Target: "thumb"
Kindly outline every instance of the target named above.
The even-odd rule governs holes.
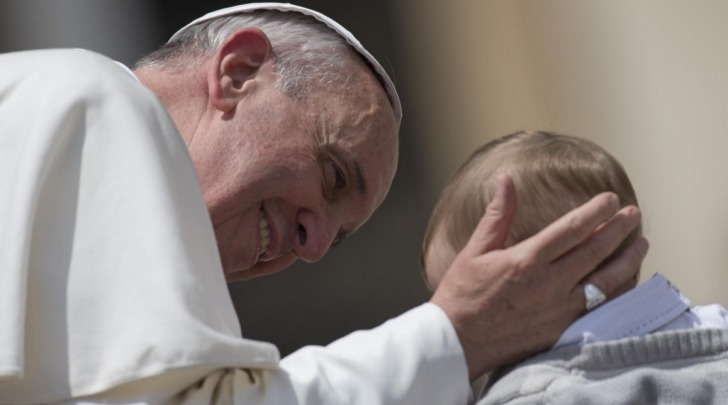
[[[515,187],[510,176],[506,174],[502,174],[498,176],[496,184],[497,189],[492,200],[487,206],[484,214],[473,233],[464,250],[474,255],[479,255],[497,249],[503,248],[508,236],[509,231],[516,211],[517,199]]]

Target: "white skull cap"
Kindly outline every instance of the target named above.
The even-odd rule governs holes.
[[[262,10],[274,10],[286,12],[297,12],[312,17],[326,25],[345,39],[359,54],[363,56],[371,67],[379,76],[393,108],[398,124],[401,122],[402,113],[401,104],[396,90],[392,81],[382,66],[361,44],[354,35],[334,20],[319,12],[299,6],[287,3],[263,2],[261,3],[252,3],[239,5],[221,9],[207,14],[193,21],[178,31],[170,38],[170,42],[176,39],[180,34],[193,25],[217,18],[234,14]]]

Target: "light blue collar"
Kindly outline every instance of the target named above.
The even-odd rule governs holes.
[[[662,274],[657,273],[648,281],[588,313],[568,327],[553,348],[573,344],[582,344],[645,335],[661,328],[682,315],[690,308],[691,304]]]

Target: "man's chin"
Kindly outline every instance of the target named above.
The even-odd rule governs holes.
[[[240,281],[246,281],[258,277],[274,274],[283,270],[293,264],[297,259],[295,255],[290,253],[282,257],[270,261],[262,262],[258,262],[248,269],[227,271],[225,273],[225,278],[228,283]]]
[[[243,270],[239,271],[234,271],[227,273],[225,273],[225,279],[227,283],[231,283],[239,281],[246,281],[250,279],[256,277],[254,276],[248,275],[247,270]]]

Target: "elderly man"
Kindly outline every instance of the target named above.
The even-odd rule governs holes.
[[[281,361],[273,345],[243,339],[224,282],[279,272],[297,259],[314,261],[364,223],[383,200],[391,184],[397,162],[397,134],[401,113],[396,91],[380,65],[343,27],[317,12],[290,5],[263,2],[217,11],[183,29],[158,51],[140,61],[133,75],[105,57],[81,50],[34,51],[0,56],[0,323],[0,403],[214,403],[289,404],[465,403],[468,396],[468,378],[550,346],[569,323],[586,310],[582,283],[587,280],[614,297],[636,273],[647,246],[641,239],[603,270],[590,273],[638,223],[638,210],[619,209],[615,195],[605,194],[565,216],[542,233],[510,249],[501,249],[516,204],[513,186],[506,178],[469,245],[456,260],[430,301],[373,330],[352,334],[326,347],[302,349]]]

